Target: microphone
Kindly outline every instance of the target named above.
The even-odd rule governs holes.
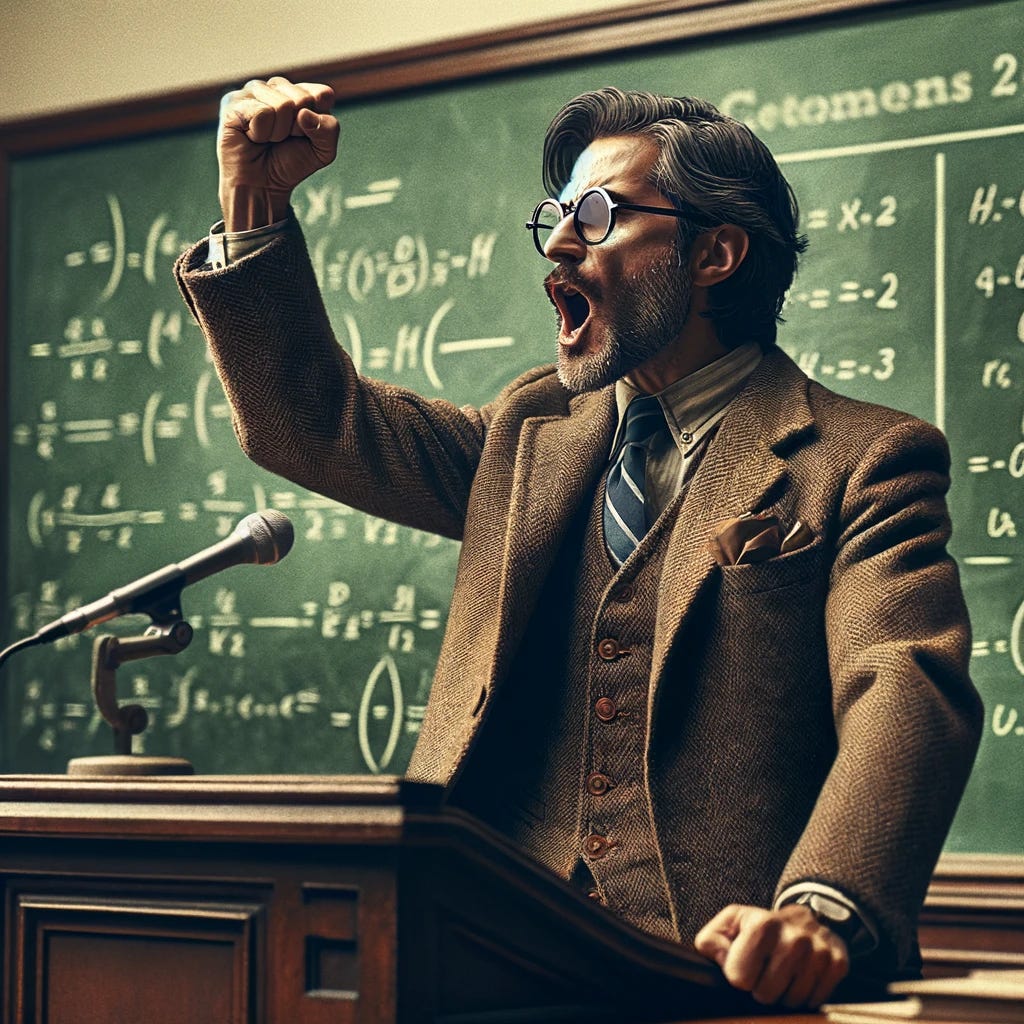
[[[117,616],[140,613],[169,622],[181,617],[179,602],[182,588],[238,564],[275,564],[290,551],[294,538],[293,524],[283,513],[271,509],[245,517],[227,538],[178,563],[173,563],[109,593],[106,597],[82,606],[51,622],[20,643],[19,647],[47,643],[81,632]]]

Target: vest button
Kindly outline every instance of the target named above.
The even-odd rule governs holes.
[[[599,859],[606,855],[609,850],[614,844],[606,837],[595,834],[590,834],[584,842],[584,851],[589,858],[595,860]]]
[[[602,697],[597,699],[594,706],[598,718],[604,722],[609,722],[615,719],[618,713],[618,709],[615,701],[608,697]]]
[[[610,638],[604,638],[597,643],[597,652],[600,658],[607,661],[613,660],[620,654],[621,650],[620,646],[617,640]]]
[[[612,788],[613,784],[612,780],[606,775],[595,771],[587,776],[585,784],[587,792],[591,795],[596,796],[601,796],[605,794]]]
[[[634,598],[636,591],[635,584],[629,583],[623,586],[612,595],[615,601],[621,603],[628,603]]]

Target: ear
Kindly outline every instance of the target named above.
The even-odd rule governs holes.
[[[691,253],[693,280],[693,284],[709,287],[729,277],[739,266],[745,257],[749,247],[748,233],[742,228],[731,224],[724,224],[703,233],[695,240]]]

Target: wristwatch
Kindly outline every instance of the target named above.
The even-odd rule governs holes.
[[[878,944],[877,936],[869,929],[859,914],[843,900],[819,891],[804,891],[787,902],[807,907],[818,921],[838,935],[845,943],[851,959],[866,955],[874,950]]]

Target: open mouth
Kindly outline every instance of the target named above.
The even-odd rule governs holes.
[[[570,344],[576,340],[580,331],[590,317],[591,303],[584,293],[570,285],[559,283],[552,283],[548,289],[549,297],[558,312],[560,323],[560,344]]]

